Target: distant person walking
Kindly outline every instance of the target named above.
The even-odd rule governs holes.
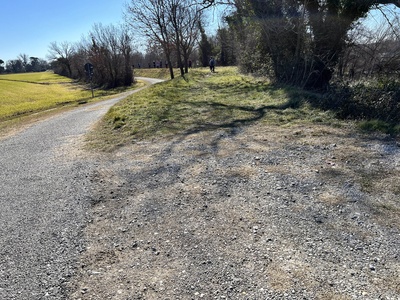
[[[211,72],[215,72],[215,61],[213,57],[212,56],[209,62],[210,70]]]

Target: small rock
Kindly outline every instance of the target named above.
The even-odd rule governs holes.
[[[376,271],[376,269],[374,265],[369,265],[369,269],[372,271]]]

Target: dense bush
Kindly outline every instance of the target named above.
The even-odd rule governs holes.
[[[379,79],[374,81],[360,82],[351,86],[347,85],[335,85],[325,94],[320,98],[314,101],[319,107],[326,109],[331,109],[337,111],[339,117],[350,119],[359,119],[370,120],[375,119],[394,124],[400,122],[400,82],[393,79]]]
[[[345,119],[352,119],[368,121],[373,121],[377,124],[387,124],[388,128],[398,127],[400,123],[400,81],[395,79],[382,78],[363,82],[359,82],[353,85],[339,85],[341,84],[332,85],[331,89],[320,97],[314,97],[309,100],[313,105],[326,110],[332,110],[337,112],[338,117]]]

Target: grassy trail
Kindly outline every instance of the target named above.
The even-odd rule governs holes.
[[[191,69],[185,78],[178,76],[173,80],[167,81],[140,92],[120,102],[109,111],[98,128],[89,136],[90,144],[94,147],[108,151],[122,145],[149,138],[173,136],[179,134],[223,128],[228,131],[241,126],[245,126],[259,122],[282,126],[288,126],[301,123],[336,124],[340,123],[334,117],[333,113],[311,108],[306,99],[315,95],[294,89],[277,87],[264,80],[240,74],[235,67],[219,67],[216,73],[210,73],[208,68]],[[141,69],[135,71],[135,76],[166,78],[168,74],[166,69]]]

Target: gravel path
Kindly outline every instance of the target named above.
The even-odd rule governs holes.
[[[94,183],[93,204],[85,234],[89,242],[82,256],[71,299],[338,299],[400,299],[400,177],[400,149],[397,142],[383,136],[363,136],[345,128],[339,129],[321,126],[289,128],[264,127],[259,124],[248,127],[194,132],[168,140],[145,141],[122,149],[102,159],[91,179]]]
[[[257,124],[248,127],[210,130],[206,127],[168,140],[158,139],[140,142],[109,154],[88,153],[82,150],[82,137],[90,127],[116,100],[83,107],[39,123],[16,135],[0,141],[0,221],[0,299],[71,299],[75,300],[104,299],[122,300],[137,299],[400,299],[400,144],[385,136],[364,136],[348,128],[335,128],[324,126],[270,127]]]
[[[0,218],[1,222],[0,233],[0,299],[28,299],[68,299],[68,293],[66,288],[77,267],[77,258],[84,249],[84,243],[82,232],[85,227],[87,210],[90,206],[90,193],[88,176],[92,173],[93,162],[78,152],[81,136],[115,103],[127,95],[125,94],[110,100],[82,107],[40,122],[21,132],[0,141]]]

